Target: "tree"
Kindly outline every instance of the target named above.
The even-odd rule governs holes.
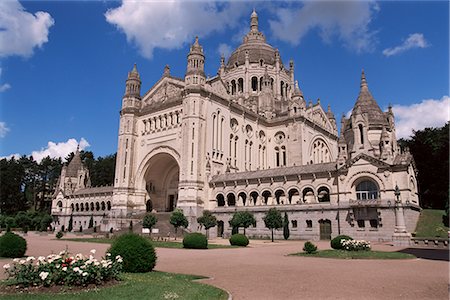
[[[250,226],[256,224],[256,221],[254,217],[250,212],[246,211],[241,211],[234,213],[234,214],[232,218],[229,222],[232,227],[235,228],[243,227],[244,229],[244,236],[245,234],[245,230]]]
[[[41,218],[40,225],[40,230],[45,232],[50,225],[52,223],[53,219],[49,214],[43,214]]]
[[[283,222],[281,214],[276,208],[271,208],[266,214],[263,218],[266,228],[270,229],[271,231],[271,241],[274,242],[274,229],[279,229],[283,226]]]
[[[217,224],[217,220],[215,216],[209,211],[208,210],[204,210],[202,216],[198,218],[197,217],[197,222],[205,228],[206,232],[206,237],[209,238],[209,229],[215,227]]]
[[[71,214],[69,221],[68,227],[68,231],[71,232],[73,229],[73,217]]]
[[[289,225],[289,221],[288,216],[286,211],[284,215],[283,228],[283,236],[285,240],[289,239],[290,234]]]
[[[403,139],[399,140],[399,144],[404,150],[408,148],[413,156],[418,173],[417,177],[418,183],[418,190],[420,194],[421,207],[427,208],[444,209],[449,197],[449,122],[445,126],[438,128],[427,128],[418,131],[414,131],[410,139]]]
[[[92,213],[89,221],[88,228],[93,228],[94,226],[94,219]]]
[[[184,215],[183,211],[181,209],[177,209],[173,211],[170,218],[170,224],[172,224],[175,228],[175,240],[177,236],[177,231],[178,227],[184,227],[186,228],[189,224],[188,220],[187,219]]]
[[[154,214],[148,213],[144,216],[143,223],[143,228],[148,228],[150,232],[149,233],[150,237],[151,236],[151,232],[152,228],[157,222],[158,221],[156,216]]]

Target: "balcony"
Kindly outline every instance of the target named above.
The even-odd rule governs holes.
[[[360,200],[356,200],[350,199],[349,202],[350,207],[377,207],[381,206],[382,202],[382,200],[380,199],[372,199]]]

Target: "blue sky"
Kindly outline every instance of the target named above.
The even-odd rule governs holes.
[[[351,110],[358,94],[361,69],[364,67],[370,90],[383,110],[391,103],[394,107],[399,136],[408,136],[412,129],[443,125],[449,118],[449,5],[447,1],[379,1],[245,2],[241,1],[225,2],[178,1],[169,2],[101,1],[64,2],[18,1],[7,0],[0,3],[0,157],[16,154],[32,154],[38,159],[45,155],[64,156],[75,149],[78,142],[82,139],[81,147],[93,151],[96,156],[102,156],[116,152],[120,105],[127,73],[136,62],[142,81],[143,94],[160,78],[165,64],[169,64],[173,75],[179,77],[184,76],[189,43],[198,35],[206,53],[206,73],[212,76],[217,73],[221,53],[228,55],[241,43],[242,36],[248,31],[250,14],[255,7],[259,16],[260,30],[264,32],[269,43],[280,50],[281,57],[286,66],[292,58],[295,63],[295,76],[307,100],[316,102],[319,97],[324,108],[330,105],[337,118]]]

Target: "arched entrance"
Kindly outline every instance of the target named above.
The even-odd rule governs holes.
[[[147,193],[145,200],[146,210],[148,211],[154,209],[159,212],[164,211],[168,212],[173,211],[177,204],[178,196],[179,170],[179,166],[177,162],[170,154],[164,153],[158,153],[151,158],[144,176],[145,186]]]
[[[217,223],[217,237],[223,237],[224,229],[224,222],[220,220]]]

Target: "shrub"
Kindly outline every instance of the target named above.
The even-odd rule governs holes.
[[[335,249],[340,250],[338,249],[343,249],[343,247],[341,243],[341,240],[353,240],[353,238],[349,236],[345,235],[339,235],[332,239],[330,243],[332,248]]]
[[[371,250],[371,246],[369,241],[361,240],[341,240],[341,243],[344,250],[351,251],[367,251]]]
[[[25,239],[18,235],[11,232],[8,232],[4,234],[4,235],[0,237],[0,257],[4,257],[13,258],[23,257],[27,249],[27,244]]]
[[[145,238],[133,233],[127,233],[116,238],[108,251],[114,257],[120,255],[123,259],[123,269],[125,272],[138,273],[148,272],[152,271],[155,266],[157,257],[153,246],[150,241]]]
[[[231,236],[229,240],[230,244],[236,246],[241,246],[245,247],[249,244],[249,240],[245,235],[241,234],[235,234]]]
[[[120,280],[119,276],[122,266],[122,258],[118,256],[111,260],[111,254],[107,253],[106,258],[98,260],[94,257],[96,250],[91,250],[91,254],[87,257],[79,253],[72,257],[68,252],[63,251],[58,254],[52,254],[46,257],[42,256],[35,258],[30,256],[25,259],[14,259],[12,264],[5,264],[3,267],[7,274],[9,279],[13,279],[11,284],[22,286],[50,286],[55,285],[78,286],[90,284],[99,284],[113,279]]]
[[[208,243],[206,236],[200,233],[189,233],[184,237],[183,242],[183,246],[184,248],[193,249],[207,249]]]
[[[64,235],[62,231],[60,231],[56,234],[56,238],[58,239],[61,239]]]
[[[305,242],[303,249],[303,251],[307,253],[307,254],[311,254],[316,252],[317,250],[317,246],[311,242],[310,241],[306,241],[308,242]]]

